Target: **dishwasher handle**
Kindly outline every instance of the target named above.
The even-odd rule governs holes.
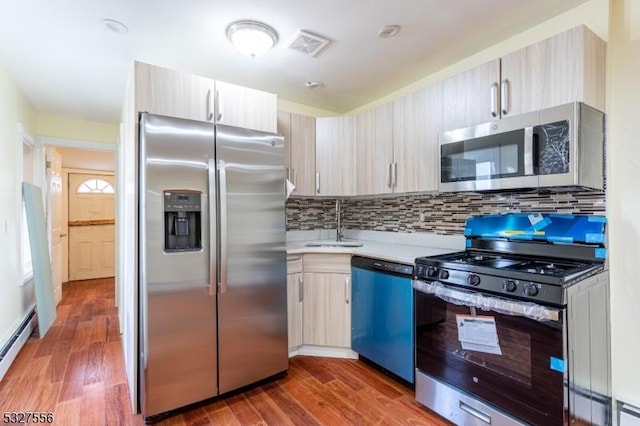
[[[361,268],[366,270],[370,270],[397,275],[405,276],[409,277],[413,276],[414,270],[413,265],[409,265],[392,262],[384,260],[361,257],[362,256],[352,256],[351,266]]]

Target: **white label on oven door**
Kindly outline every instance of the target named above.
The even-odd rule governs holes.
[[[494,316],[484,316],[456,315],[456,319],[458,332],[458,338],[463,349],[499,355],[502,355],[499,343]]]

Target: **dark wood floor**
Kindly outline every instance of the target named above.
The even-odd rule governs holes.
[[[33,411],[54,413],[56,425],[143,425],[142,417],[131,413],[122,358],[122,349],[114,300],[113,278],[73,282],[63,285],[63,296],[54,325],[42,340],[31,336],[0,385],[0,412]],[[309,357],[291,358],[289,373],[285,378],[265,384],[243,393],[215,401],[162,421],[159,425],[366,425],[448,425],[446,421],[430,413],[414,401],[413,392],[386,377],[360,361]]]

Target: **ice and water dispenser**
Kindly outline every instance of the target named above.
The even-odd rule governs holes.
[[[198,191],[180,190],[164,190],[164,248],[165,252],[192,251],[202,249],[201,204],[201,197],[202,193]]]

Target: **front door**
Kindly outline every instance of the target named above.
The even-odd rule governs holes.
[[[115,238],[114,179],[113,175],[101,175],[70,173],[69,178],[69,280],[82,280],[113,276],[115,271]]]

